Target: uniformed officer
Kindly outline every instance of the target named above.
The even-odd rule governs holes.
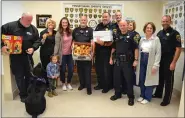
[[[33,17],[30,13],[23,13],[21,18],[17,21],[10,22],[6,24],[4,24],[1,28],[1,34],[18,36],[22,36],[23,38],[22,49],[22,53],[20,54],[10,54],[10,64],[11,70],[15,77],[16,83],[20,92],[19,94],[20,96],[21,102],[25,102],[25,98],[27,97],[27,88],[29,83],[30,73],[30,62],[31,64],[31,61],[33,66],[33,62],[32,55],[35,50],[37,50],[40,44],[38,30],[32,25],[31,24]],[[7,49],[1,38],[1,44],[2,52],[8,54]]]
[[[140,39],[141,39],[140,34],[138,32],[135,31],[136,28],[136,24],[134,20],[132,20],[128,22],[128,33],[131,39],[133,39],[139,45]],[[133,76],[134,76],[134,84],[136,84],[136,75],[134,71],[134,75]],[[127,92],[125,91],[125,88],[123,92]],[[133,54],[134,54],[134,50],[133,50]],[[134,62],[134,60],[132,60]],[[133,69],[134,69],[134,68]],[[134,70],[135,71],[135,70]]]
[[[114,64],[112,63],[115,62],[114,69],[114,83],[115,95],[114,95],[109,99],[114,100],[116,100],[120,98],[121,98],[121,84],[123,80],[123,78],[121,78],[121,73],[124,76],[127,87],[127,95],[129,99],[128,104],[129,105],[134,105],[134,101],[133,82],[133,71],[132,66],[136,67],[138,62],[138,55],[139,51],[138,50],[138,46],[135,41],[132,40],[128,34],[127,29],[127,22],[125,21],[120,21],[119,24],[120,32],[119,32],[115,35],[114,36],[114,40],[113,47],[111,53],[114,53],[112,52],[116,51],[116,55],[114,60],[114,62],[112,58],[112,54],[111,55],[109,64]],[[134,63],[131,62],[132,58],[136,59],[135,60]],[[133,55],[132,51],[133,49],[135,50],[135,54]]]
[[[112,77],[113,73],[111,65],[109,63],[110,56],[111,50],[112,41],[108,42],[100,41],[102,40],[97,39],[97,41],[95,43],[95,61],[96,71],[99,76],[98,83],[98,85],[93,89],[98,90],[103,89],[102,92],[102,93],[106,93],[113,87],[111,79],[113,79]],[[110,13],[106,12],[105,11],[102,15],[102,23],[98,24],[95,30],[96,31],[105,31],[112,30],[112,24],[110,20]]]
[[[81,90],[85,88],[86,86],[87,90],[87,94],[90,95],[92,94],[91,85],[91,74],[92,62],[90,61],[77,61],[77,70],[80,82],[80,86],[79,86],[78,90]],[[80,26],[74,29],[73,34],[72,32],[73,42],[87,42],[92,43],[93,35],[93,29],[87,26],[87,18],[86,16],[82,16],[80,19]]]
[[[181,51],[181,38],[179,32],[174,29],[170,26],[171,22],[171,17],[167,15],[166,15],[162,17],[162,22],[163,30],[159,31],[157,35],[159,38],[161,42],[162,51],[162,55],[160,64],[159,75],[159,85],[156,90],[155,94],[152,96],[155,98],[162,98],[164,85],[165,83],[165,94],[163,100],[160,105],[162,106],[166,106],[171,103],[170,102],[172,95],[174,80],[174,72],[176,65],[176,63],[180,55]]]
[[[117,12],[115,13],[116,19],[116,23],[114,23],[112,24],[112,28],[113,32],[117,32],[119,29],[118,23],[122,20],[122,16],[121,12]]]

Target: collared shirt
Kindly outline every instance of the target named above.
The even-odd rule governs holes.
[[[157,35],[159,37],[161,44],[162,49],[162,53],[167,53],[173,55],[175,54],[176,47],[181,47],[181,37],[178,31],[175,30],[171,27],[167,28],[169,29],[164,30],[164,29],[158,32]]]
[[[146,39],[146,37],[144,37],[142,42],[141,45],[141,51],[143,52],[147,52],[148,53],[152,45],[152,41],[150,41],[154,39],[154,38],[153,34],[149,39]]]
[[[91,41],[93,38],[93,29],[89,27],[84,28],[78,27],[79,28],[75,28],[73,31],[72,35],[72,39],[77,42],[91,42]]]

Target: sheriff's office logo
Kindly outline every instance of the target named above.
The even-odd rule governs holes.
[[[72,14],[70,14],[70,16],[72,19],[74,15]]]
[[[72,13],[74,9],[72,8],[70,8],[70,10]]]
[[[99,9],[99,13],[102,13],[102,9]]]
[[[101,18],[102,16],[103,15],[98,15],[98,18]]]
[[[86,8],[85,7],[84,12],[87,13],[88,9]]]
[[[73,19],[70,19],[70,23],[73,23]]]
[[[75,19],[75,23],[78,23],[78,21],[79,20]]]
[[[117,10],[117,12],[120,12],[120,10]]]
[[[82,12],[81,14],[80,12],[79,17],[83,16]]]
[[[82,12],[83,12],[83,8],[79,8],[79,11]]]
[[[68,17],[68,14],[65,14],[65,17]]]
[[[89,13],[92,13],[92,9],[89,9]]]
[[[113,10],[113,13],[117,12],[115,11],[117,10]]]
[[[78,8],[75,8],[75,12],[78,12]]]
[[[79,27],[78,26],[78,24],[75,24],[75,28]]]
[[[65,12],[69,12],[69,8],[65,8]]]
[[[97,18],[97,14],[94,14],[94,18]]]
[[[176,38],[178,42],[181,42],[181,38],[180,35],[176,35]]]
[[[70,25],[70,28],[73,29],[73,25]]]
[[[91,19],[92,18],[92,14],[89,14],[89,18]]]
[[[95,28],[97,26],[97,22],[94,20],[90,20],[88,24],[90,27]]]
[[[97,9],[94,9],[95,14],[97,11]]]
[[[179,13],[179,17],[181,18],[182,17],[182,13]]]

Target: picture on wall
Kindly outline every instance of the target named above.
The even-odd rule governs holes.
[[[80,17],[84,15],[87,16],[88,20],[88,26],[94,29],[101,21],[102,17],[102,13],[105,12],[109,12],[111,14],[111,18],[112,22],[116,22],[115,15],[116,12],[119,11],[123,14],[123,5],[121,4],[100,4],[90,3],[92,4],[86,3],[78,3],[74,4],[70,3],[64,3],[64,5],[63,9],[64,13],[63,16],[68,18],[70,22],[71,26],[69,26],[73,29],[79,26],[80,22],[79,21]]]
[[[180,34],[181,36],[182,48],[184,48],[184,14],[185,16],[184,7],[184,1],[180,1],[178,2],[173,2],[169,3],[164,6],[164,10],[163,14],[166,15],[170,15],[172,19],[172,27],[177,30]]]
[[[38,15],[37,13],[36,18],[37,29],[38,28],[45,28],[45,24],[47,20],[47,19],[52,17],[52,15]]]

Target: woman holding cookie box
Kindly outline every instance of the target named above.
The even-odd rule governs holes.
[[[46,79],[47,77],[46,68],[47,64],[50,62],[50,58],[54,51],[55,41],[55,37],[56,31],[54,30],[56,26],[56,22],[53,19],[49,18],[48,20],[47,18],[46,25],[46,29],[40,32],[41,47],[40,48],[40,58],[42,65],[43,71],[43,75]],[[47,78],[46,80],[47,80],[47,84],[49,88],[49,83]]]

